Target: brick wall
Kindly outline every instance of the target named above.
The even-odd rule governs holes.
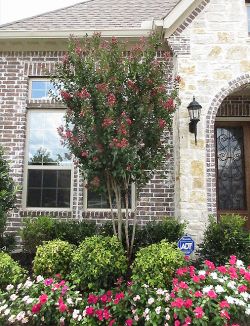
[[[33,211],[22,210],[22,192],[21,188],[23,184],[26,122],[27,107],[33,107],[41,105],[45,108],[55,107],[55,105],[49,101],[40,103],[39,101],[32,103],[28,101],[28,95],[29,77],[47,76],[55,68],[55,63],[59,61],[64,52],[0,52],[0,143],[4,146],[6,157],[10,162],[12,175],[15,181],[20,187],[17,197],[16,208],[10,212],[8,220],[8,231],[16,231],[20,226],[21,218],[25,216],[36,216],[49,214],[59,218],[76,218],[93,219],[101,222],[105,219],[109,218],[108,214],[104,212],[83,212],[83,180],[77,168],[74,169],[73,200],[73,208],[72,212],[65,212],[61,211],[47,212],[43,210]],[[166,214],[170,216],[174,214],[174,169],[173,150],[170,146],[166,166],[164,178],[161,178],[157,173],[146,187],[142,190],[138,204],[138,215],[141,222],[142,223],[156,217],[160,217]],[[172,132],[170,131],[167,136],[172,146]],[[173,63],[170,59],[168,72],[172,71]]]

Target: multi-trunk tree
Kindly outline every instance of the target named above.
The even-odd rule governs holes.
[[[83,174],[87,181],[87,186],[96,189],[107,194],[113,223],[114,234],[122,241],[122,230],[124,225],[127,251],[131,255],[133,246],[135,226],[131,238],[129,234],[129,195],[131,183],[135,183],[137,196],[141,187],[147,183],[156,169],[162,169],[168,148],[163,139],[164,131],[171,126],[173,113],[176,107],[177,95],[177,80],[174,84],[171,94],[167,95],[166,72],[166,64],[170,58],[167,52],[162,60],[157,60],[156,51],[162,47],[158,35],[151,35],[131,47],[113,37],[111,40],[103,40],[99,34],[95,34],[91,37],[87,36],[80,40],[72,38],[69,44],[69,51],[57,67],[53,77],[53,83],[58,92],[57,100],[62,101],[67,107],[65,119],[65,125],[59,128],[59,132],[65,144],[74,155]],[[134,213],[134,227],[136,223],[136,213]],[[125,208],[121,206],[125,201]]]

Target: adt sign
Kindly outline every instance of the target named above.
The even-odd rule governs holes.
[[[195,249],[195,243],[191,236],[185,235],[178,241],[178,248],[187,256],[191,255],[191,254]]]

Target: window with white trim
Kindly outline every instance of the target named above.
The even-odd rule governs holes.
[[[63,124],[64,110],[56,109],[29,109],[27,117],[26,167],[25,172],[25,178],[24,191],[25,195],[24,202],[24,207],[29,208],[70,209],[72,206],[72,161],[69,152],[62,146],[60,138],[57,131],[58,127]]]
[[[248,34],[250,34],[250,0],[247,0],[245,1],[247,5],[246,7],[247,11],[247,16],[248,30]]]

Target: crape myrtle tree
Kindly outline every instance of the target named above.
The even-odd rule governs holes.
[[[127,252],[129,257],[132,251],[135,233],[136,213],[133,218],[133,233],[129,235],[129,195],[131,183],[135,183],[137,195],[142,186],[146,184],[152,176],[155,170],[163,167],[168,148],[164,142],[164,130],[170,127],[177,100],[177,78],[173,84],[175,85],[171,95],[167,95],[166,88],[166,64],[169,59],[169,53],[163,51],[164,55],[163,60],[157,60],[157,50],[161,48],[159,35],[153,34],[139,42],[128,50],[128,45],[118,40],[114,37],[108,41],[102,39],[100,34],[95,34],[90,37],[86,36],[82,40],[71,38],[69,44],[69,49],[63,60],[56,68],[52,80],[59,94],[56,99],[63,102],[67,107],[65,119],[65,125],[60,127],[59,131],[64,143],[74,155],[87,183],[87,187],[107,193],[113,225],[114,234],[122,241],[122,229],[124,225]],[[125,201],[125,208],[121,206]]]

